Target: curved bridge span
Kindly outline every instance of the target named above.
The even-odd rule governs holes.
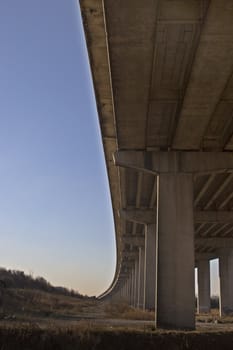
[[[117,266],[113,283],[101,297],[117,300],[123,298],[136,307],[156,310],[156,323],[159,327],[186,328],[194,329],[195,325],[194,267],[198,267],[198,312],[210,311],[210,283],[209,260],[219,257],[221,301],[220,311],[222,315],[233,309],[233,19],[233,2],[229,0],[144,0],[80,0],[81,7],[94,84],[113,207],[117,247]]]

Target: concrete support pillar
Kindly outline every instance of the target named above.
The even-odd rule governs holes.
[[[228,314],[233,313],[233,249],[229,249],[231,250],[224,250],[226,251],[220,255],[219,260],[219,267],[220,287],[220,316],[223,316]]]
[[[126,302],[127,300],[127,280],[125,280],[124,287],[124,298]]]
[[[138,308],[143,308],[144,298],[144,294],[145,290],[144,286],[145,280],[144,276],[145,264],[145,250],[144,246],[140,246],[142,247],[139,247],[139,272],[138,291]]]
[[[131,307],[132,303],[132,270],[129,275],[129,304]]]
[[[134,276],[135,280],[134,285],[134,307],[137,307],[138,297],[138,291],[139,275],[139,261],[137,257],[135,260],[135,272]]]
[[[157,309],[157,326],[164,328],[191,329],[195,329],[195,302],[194,279],[194,232],[193,209],[193,180],[192,175],[181,173],[169,173],[159,175],[158,180],[158,202],[157,206],[158,210],[157,221],[158,257],[157,272],[158,276],[157,283],[156,303]]]
[[[131,294],[131,284],[130,286],[131,280],[131,273],[128,278],[128,302],[130,306],[131,299],[130,301],[131,296],[130,292]]]
[[[125,286],[125,282],[123,283],[122,292],[122,299],[124,299],[125,301],[126,295]]]
[[[209,313],[210,311],[210,267],[209,260],[205,259],[207,260],[199,260],[197,264],[198,272],[198,296],[197,311],[199,314],[202,313]]]
[[[155,308],[155,294],[156,272],[156,233],[155,224],[151,224],[146,226],[145,233],[145,259],[144,282],[144,295],[143,308],[149,310],[154,310]]]
[[[127,304],[128,302],[128,279],[127,277],[125,284],[125,297]]]
[[[115,292],[114,297],[114,302],[119,302],[121,298],[120,291],[120,289],[119,289]]]
[[[135,295],[134,291],[135,275],[134,267],[132,268],[131,279],[131,306],[134,306],[134,293]]]

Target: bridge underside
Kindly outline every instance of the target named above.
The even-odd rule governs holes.
[[[117,254],[117,266],[112,286],[101,296],[108,298],[126,298],[132,305],[156,310],[157,325],[163,327],[194,328],[194,266],[198,267],[198,285],[199,289],[198,312],[209,311],[210,306],[209,259],[220,258],[221,300],[221,315],[233,309],[233,209],[233,5],[231,0],[145,0],[80,0],[93,78],[111,193],[116,232]]]

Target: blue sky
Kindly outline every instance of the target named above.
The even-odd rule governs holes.
[[[1,194],[0,205],[0,265],[9,268],[21,269],[34,274],[43,276],[53,283],[74,288],[83,293],[97,294],[106,289],[112,280],[115,269],[115,239],[108,184],[90,73],[80,15],[76,0],[9,0],[0,2],[0,39],[1,45],[0,68],[0,190]]]
[[[115,238],[108,184],[93,90],[79,8],[76,0],[8,0],[0,2],[0,41],[1,45],[0,66],[0,235],[0,266],[23,270],[36,276],[43,276],[56,285],[63,285],[89,295],[98,294],[106,289],[112,280],[115,269]],[[212,291],[215,295],[218,290],[217,262],[212,262]]]

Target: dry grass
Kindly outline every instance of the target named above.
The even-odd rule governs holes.
[[[125,331],[100,329],[82,328],[52,328],[42,329],[34,327],[0,327],[0,349],[9,350],[73,350],[77,349],[84,350],[120,350],[139,350],[143,349],[152,350],[156,349],[165,350],[176,350],[180,349],[185,350],[217,350],[221,349],[228,350],[232,350],[233,336],[233,332],[217,332],[213,333],[183,332],[161,331],[151,332]]]
[[[2,305],[1,310],[0,318],[4,319],[14,315],[14,318],[20,318],[47,317],[62,318],[76,316],[84,313],[86,309],[88,309],[92,307],[96,304],[96,300],[86,299],[80,299],[68,296],[64,296],[57,294],[53,294],[45,292],[35,290],[25,289],[6,289],[4,292]]]
[[[154,312],[139,310],[141,309],[136,309],[128,305],[127,303],[123,302],[119,302],[117,303],[110,303],[106,304],[105,308],[106,316],[109,317],[114,318],[118,318],[132,320],[145,320],[152,321],[156,318]]]
[[[27,290],[8,290],[4,298],[5,313],[14,310],[17,320],[1,320],[0,325],[0,350],[73,350],[77,349],[86,350],[128,350],[132,349],[136,350],[145,349],[176,350],[180,349],[193,350],[199,350],[232,349],[233,339],[233,332],[226,332],[228,326],[224,327],[224,331],[206,331],[204,328],[194,332],[187,332],[155,330],[150,323],[139,322],[139,327],[136,322],[126,320],[154,320],[154,313],[141,311],[130,307],[125,303],[112,303],[105,304],[96,300],[84,299],[79,299],[46,293]],[[77,321],[77,316],[91,315],[95,314],[98,318],[101,311],[109,318],[97,323],[95,318]],[[110,318],[123,318],[121,327]],[[201,317],[217,317],[216,312],[211,315],[204,315]],[[68,315],[74,316],[75,322],[69,320]]]
[[[202,323],[206,323],[223,324],[232,324],[233,322],[233,316],[232,314],[225,316],[220,317],[218,309],[212,309],[210,314],[203,313],[196,316],[196,321]]]

